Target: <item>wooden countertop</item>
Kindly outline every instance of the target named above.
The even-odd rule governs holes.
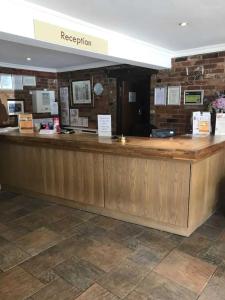
[[[122,144],[116,140],[108,138],[100,138],[93,134],[79,133],[70,134],[40,135],[36,133],[30,134],[22,134],[15,132],[4,133],[0,133],[0,143],[5,142],[28,145],[41,146],[71,150],[86,151],[109,154],[118,155],[147,158],[156,157],[184,160],[198,160],[211,155],[216,152],[225,147],[225,136],[218,136],[196,137],[189,135],[163,139],[155,138],[129,137],[128,136],[126,144]]]

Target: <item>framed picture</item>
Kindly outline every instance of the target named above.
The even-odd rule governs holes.
[[[167,91],[167,87],[156,87],[154,90],[154,105],[166,105]]]
[[[84,80],[82,81],[72,81],[71,87],[72,91],[72,105],[87,104],[91,104],[92,100],[91,99],[91,81],[89,80]]]
[[[185,90],[184,93],[184,104],[187,105],[202,105],[203,103],[204,91],[202,90]]]
[[[9,100],[7,101],[8,115],[17,115],[23,113],[24,113],[24,102],[22,101],[13,100]]]
[[[168,86],[168,87],[167,104],[170,105],[180,105],[181,95],[181,86]]]

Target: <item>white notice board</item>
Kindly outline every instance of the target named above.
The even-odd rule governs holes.
[[[218,135],[225,135],[225,113],[217,113],[216,116],[216,123],[215,134]]]
[[[104,137],[111,137],[112,135],[111,117],[111,116],[112,115],[98,115],[98,135]]]

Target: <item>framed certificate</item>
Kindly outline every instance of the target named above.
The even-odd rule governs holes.
[[[166,87],[156,87],[154,91],[154,104],[157,105],[166,105],[167,89]]]
[[[170,105],[180,105],[181,99],[181,86],[168,86],[168,87],[167,104]]]

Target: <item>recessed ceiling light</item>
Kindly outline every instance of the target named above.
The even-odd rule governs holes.
[[[26,58],[27,61],[31,61],[31,58],[29,57]]]
[[[188,25],[188,23],[186,22],[181,22],[180,21],[179,26],[184,27]]]

